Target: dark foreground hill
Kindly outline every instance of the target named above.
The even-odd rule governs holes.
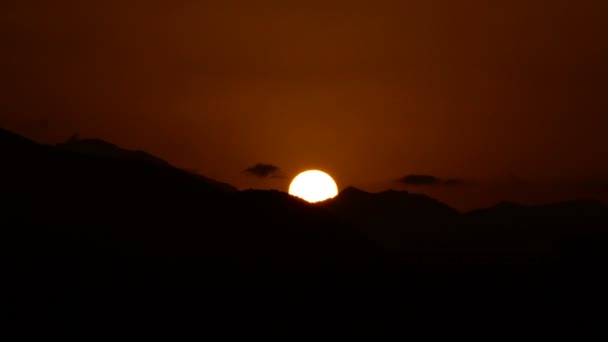
[[[389,191],[378,193],[370,193],[350,187],[344,190],[335,198],[320,204],[330,212],[384,247],[396,263],[404,264],[516,264],[548,264],[557,265],[579,263],[584,265],[604,263],[608,258],[608,209],[599,201],[573,201],[535,206],[527,206],[503,203],[491,208],[482,209],[467,213],[459,213],[446,205],[426,196],[402,191]]]
[[[128,151],[100,140],[72,141],[58,146],[42,145],[0,129],[0,237],[6,300],[2,302],[12,336],[59,336],[62,341],[75,336],[115,338],[125,329],[128,336],[167,334],[169,340],[181,334],[210,337],[210,329],[223,334],[276,332],[285,327],[291,335],[302,336],[320,326],[342,332],[370,328],[376,338],[389,322],[405,325],[410,336],[421,332],[430,337],[469,327],[478,332],[483,326],[500,337],[508,333],[488,314],[477,315],[467,324],[456,324],[465,307],[479,313],[516,309],[531,327],[538,327],[538,308],[561,308],[566,293],[560,285],[574,279],[595,286],[606,263],[608,222],[606,206],[592,200],[536,206],[509,204],[462,214],[427,196],[395,191],[373,194],[349,187],[333,200],[314,206],[279,191],[239,191],[228,185],[178,169],[147,153]]]
[[[213,265],[220,263],[239,265],[301,265],[364,264],[376,262],[382,251],[361,234],[340,222],[324,210],[277,191],[237,191],[229,186],[172,167],[146,154],[130,154],[113,145],[95,141],[74,142],[56,147],[37,144],[6,132],[0,132],[3,165],[0,175],[1,180],[4,234],[8,234],[9,250],[24,255],[70,255],[77,252],[95,256],[101,255],[162,256],[168,257],[185,256],[196,257]]]
[[[577,201],[534,206],[503,203],[494,207],[461,214],[444,204],[426,196],[400,191],[370,193],[350,187],[331,200],[314,206],[279,191],[238,191],[229,185],[175,168],[161,159],[141,151],[130,151],[100,140],[74,138],[58,146],[42,145],[6,131],[0,131],[0,150],[2,157],[0,176],[3,232],[8,250],[26,255],[70,254],[76,250],[94,254],[145,256],[194,256],[205,259],[250,266],[298,264],[313,265],[349,264],[353,266],[408,263],[435,263],[574,262],[593,254],[596,261],[605,251],[600,247],[608,230],[608,209],[598,201]]]

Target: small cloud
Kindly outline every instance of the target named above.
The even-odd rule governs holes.
[[[246,174],[260,178],[279,178],[282,176],[279,174],[280,168],[271,164],[267,164],[259,163],[255,165],[244,170]]]
[[[441,184],[441,179],[438,178],[434,176],[427,175],[411,174],[413,175],[408,175],[401,178],[400,182],[406,185],[413,185],[417,186],[424,185],[434,185]]]

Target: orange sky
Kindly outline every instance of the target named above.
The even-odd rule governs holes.
[[[56,143],[76,132],[85,137],[98,137],[129,148],[146,150],[174,164],[241,187],[268,187],[286,190],[287,179],[256,179],[241,172],[257,162],[276,164],[288,178],[309,167],[325,169],[337,178],[340,187],[353,185],[373,190],[402,187],[396,180],[410,173],[468,180],[470,188],[433,186],[420,188],[462,207],[504,199],[530,198],[523,192],[513,196],[512,178],[525,179],[526,187],[549,188],[538,200],[606,195],[608,180],[608,1],[560,1],[383,1],[228,1],[24,1],[0,3],[1,72],[0,99],[0,125],[42,142]]]

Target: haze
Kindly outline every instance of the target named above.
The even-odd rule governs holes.
[[[173,164],[240,187],[277,188],[286,191],[290,178],[305,169],[329,170],[341,188],[351,185],[372,191],[399,188],[430,193],[461,209],[501,200],[543,201],[584,197],[608,198],[608,64],[608,3],[604,1],[361,1],[308,1],[297,4],[280,1],[90,1],[82,2],[60,1],[15,1],[0,4],[0,37],[3,43],[1,55],[0,125],[42,142],[58,143],[75,133],[107,140],[128,148],[145,150]],[[281,177],[253,177],[241,171],[257,163],[276,165],[281,171]],[[406,175],[429,175],[445,181],[420,184],[399,182]]]

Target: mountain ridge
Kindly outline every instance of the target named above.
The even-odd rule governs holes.
[[[175,168],[165,162],[149,162],[150,155],[134,154],[113,144],[96,141],[94,151],[87,153],[90,142],[79,146],[78,152],[66,147],[40,144],[10,132],[0,129],[0,146],[5,162],[0,170],[7,224],[34,226],[43,237],[57,232],[51,226],[63,226],[71,241],[111,245],[116,250],[129,253],[152,253],[209,256],[234,256],[239,263],[283,263],[287,260],[314,260],[317,265],[334,260],[357,260],[362,264],[382,259],[400,263],[423,262],[471,262],[470,254],[483,261],[518,260],[540,254],[552,259],[562,253],[550,246],[570,246],[568,241],[602,237],[608,211],[603,204],[595,201],[579,201],[533,206],[503,204],[462,214],[443,203],[425,195],[393,190],[371,193],[351,186],[344,189],[334,198],[317,204],[311,204],[279,190],[238,190],[231,186]],[[42,240],[38,246],[42,252],[47,250]]]

